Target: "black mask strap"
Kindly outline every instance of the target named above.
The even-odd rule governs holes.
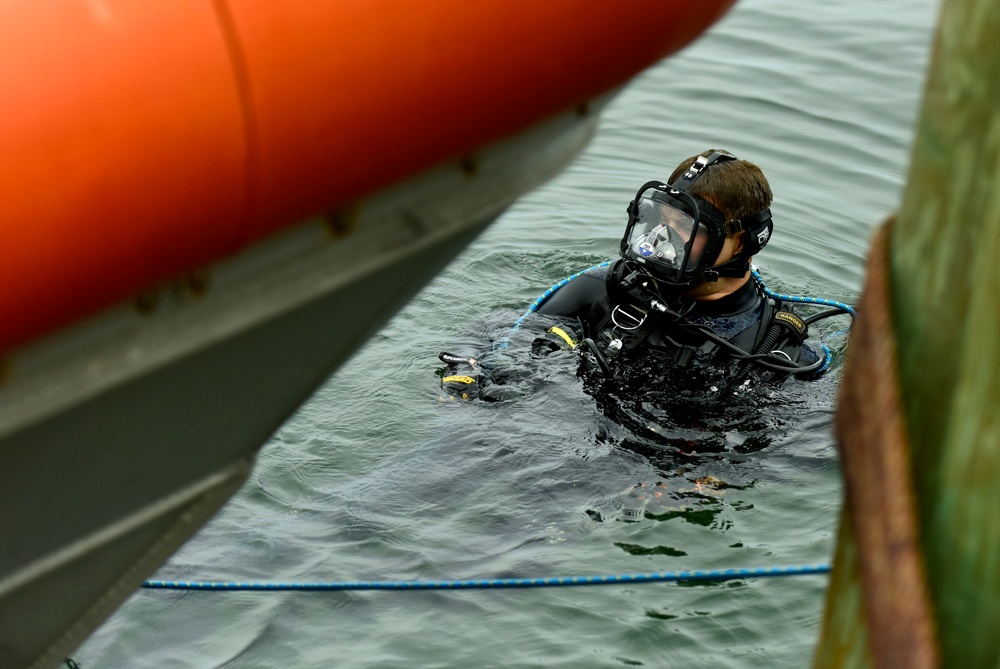
[[[740,278],[746,275],[750,268],[749,260],[749,256],[742,258],[742,254],[733,258],[719,265],[714,266],[705,270],[701,277],[700,281],[715,281],[722,277],[735,278]]]
[[[773,224],[769,207],[760,212],[735,220],[727,221],[725,230],[728,237],[741,231],[746,231],[744,239],[744,248],[738,255],[749,258],[759,252],[769,241],[773,228]]]
[[[687,191],[690,186],[701,176],[706,168],[717,162],[724,162],[737,160],[737,158],[731,154],[715,151],[707,157],[703,156],[699,156],[685,172],[675,180],[668,185],[677,190]]]

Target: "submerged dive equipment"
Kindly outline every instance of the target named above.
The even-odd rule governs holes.
[[[665,288],[673,292],[691,287],[703,281],[714,281],[721,277],[742,277],[749,270],[749,258],[761,250],[770,238],[773,226],[769,209],[738,219],[726,220],[718,208],[705,199],[689,192],[689,188],[713,165],[738,160],[734,155],[714,151],[709,157],[699,156],[687,171],[668,185],[658,181],[647,182],[641,187],[628,207],[629,221],[620,245],[621,257],[643,267]],[[727,237],[746,230],[742,248],[731,260],[715,265]]]

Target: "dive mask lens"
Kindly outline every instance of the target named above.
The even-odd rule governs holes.
[[[636,258],[656,266],[670,274],[679,276],[686,267],[692,267],[697,264],[704,246],[704,241],[707,237],[707,232],[703,226],[695,221],[690,214],[667,203],[656,200],[644,194],[638,201],[636,222],[631,231],[629,242],[629,247]]]

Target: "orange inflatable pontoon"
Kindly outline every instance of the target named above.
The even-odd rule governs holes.
[[[692,40],[727,9],[732,0],[581,2],[570,0],[514,3],[510,0],[346,1],[286,0],[271,3],[230,0],[7,0],[0,9],[0,349],[0,353],[131,296],[152,284],[200,267],[303,217],[343,205],[400,179],[511,133],[622,84],[638,71]]]

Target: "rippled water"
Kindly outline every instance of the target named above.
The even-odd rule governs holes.
[[[249,482],[220,515],[161,571],[161,578],[257,580],[379,580],[556,576],[799,564],[830,560],[842,490],[830,428],[838,371],[813,384],[790,384],[760,407],[755,419],[766,428],[767,443],[758,451],[686,457],[629,440],[584,393],[569,357],[525,369],[525,395],[503,403],[439,403],[436,385],[437,353],[461,343],[488,346],[548,285],[614,254],[624,225],[624,207],[641,182],[666,176],[680,159],[709,147],[727,149],[762,166],[774,189],[775,238],[756,261],[772,289],[856,301],[870,230],[899,204],[937,7],[928,0],[797,2],[790,0],[745,0],[689,49],[642,75],[607,107],[594,143],[562,176],[518,202],[342,369],[269,441]],[[215,593],[139,592],[73,656],[84,669],[131,667],[578,667],[625,666],[807,667],[821,622],[824,576],[691,585],[670,584],[499,591],[318,593]],[[719,430],[720,439],[739,438],[733,426]]]

